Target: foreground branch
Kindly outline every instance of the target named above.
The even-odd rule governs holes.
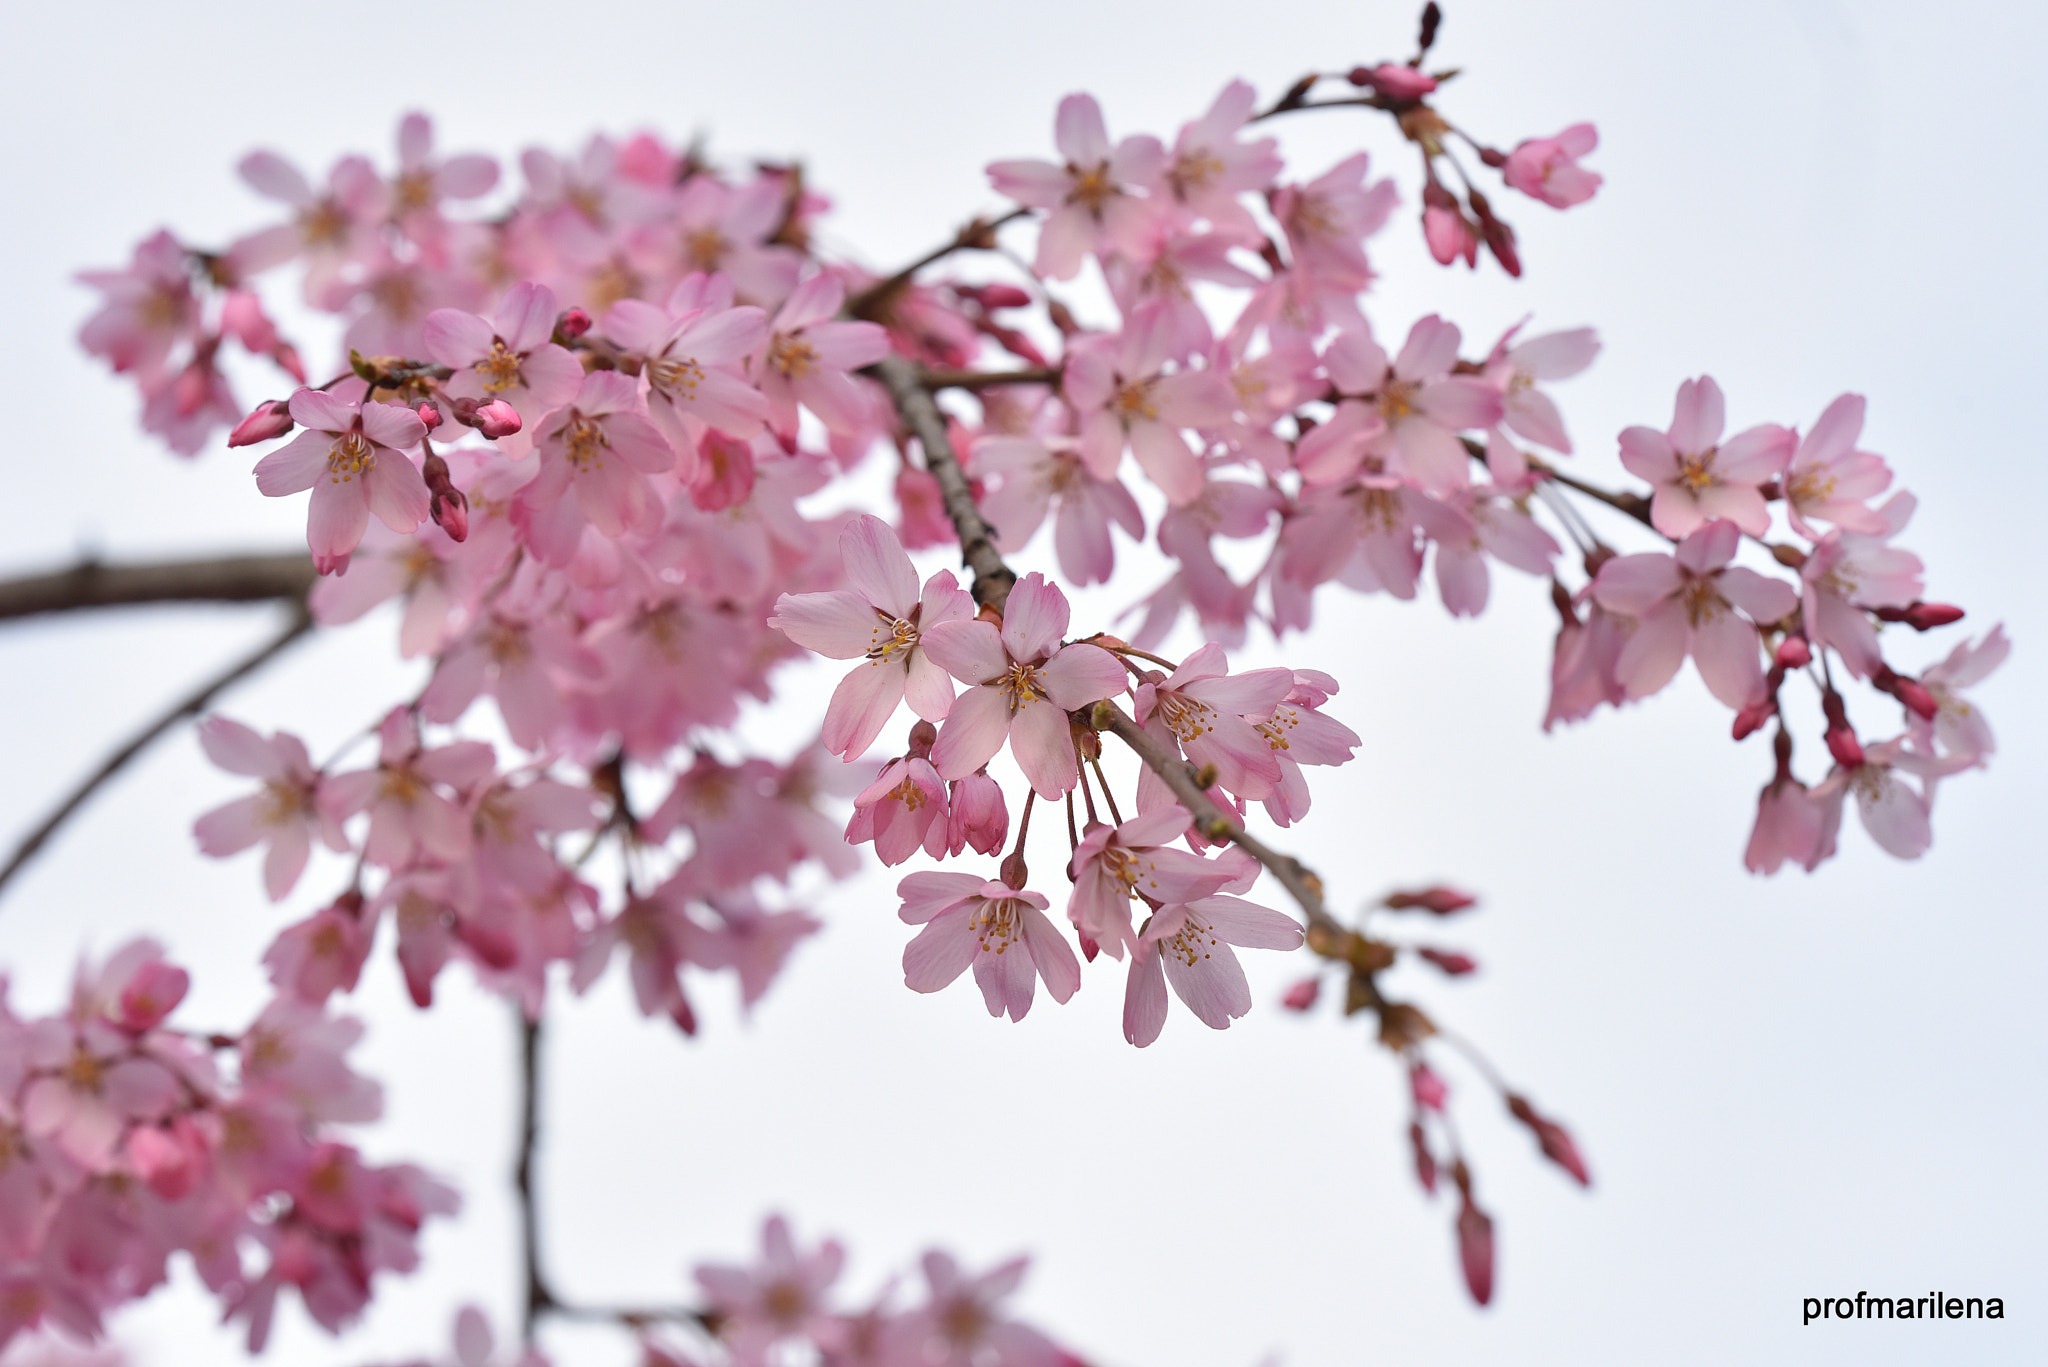
[[[961,544],[964,564],[973,571],[972,595],[978,603],[1001,612],[1018,577],[1006,564],[995,544],[995,531],[982,516],[974,500],[970,484],[951,445],[943,413],[939,411],[919,366],[892,352],[869,369],[887,388],[897,411],[924,448],[927,467],[938,481],[945,507]]]
[[[0,620],[73,610],[172,602],[249,602],[275,600],[303,600],[316,577],[311,561],[303,550],[289,553],[117,565],[106,565],[90,559],[60,571],[0,581]]]
[[[201,712],[224,689],[262,667],[315,625],[302,601],[296,604],[284,631],[158,716],[75,788],[42,823],[19,844],[0,873],[0,891],[34,857],[57,830],[100,789],[178,721]]]

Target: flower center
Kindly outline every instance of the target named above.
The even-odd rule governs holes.
[[[1113,407],[1120,419],[1127,424],[1137,420],[1157,420],[1161,412],[1151,395],[1157,383],[1156,378],[1127,382],[1119,388],[1112,402]]]
[[[332,483],[348,483],[358,476],[366,476],[376,466],[375,445],[358,430],[340,435],[331,448],[327,463]]]
[[[1178,158],[1168,172],[1168,179],[1178,197],[1185,199],[1190,195],[1208,187],[1225,171],[1225,164],[1206,147],[1192,150]]]
[[[499,394],[521,383],[521,357],[508,349],[502,339],[494,337],[490,352],[472,366],[480,374],[485,389],[492,394]]]
[[[871,642],[864,657],[877,663],[893,662],[907,656],[916,646],[920,638],[919,630],[913,622],[895,618],[877,608],[878,625],[871,631]]]
[[[1108,164],[1104,162],[1084,170],[1069,164],[1068,169],[1074,179],[1066,202],[1080,204],[1098,216],[1106,202],[1119,192],[1110,178]]]
[[[1381,390],[1378,401],[1383,418],[1390,423],[1415,413],[1415,395],[1418,387],[1414,382],[1400,381],[1390,381]]]
[[[1683,604],[1691,625],[1695,627],[1718,619],[1723,616],[1729,606],[1712,577],[1689,577],[1682,591]]]
[[[899,800],[909,812],[920,811],[927,803],[928,799],[923,789],[913,782],[909,777],[905,777],[899,784],[886,795],[884,800]]]
[[[1717,452],[1717,448],[1698,455],[1681,454],[1679,458],[1678,482],[1695,493],[1721,483],[1719,477],[1713,472],[1712,465]]]
[[[602,468],[603,454],[610,445],[601,425],[579,415],[571,421],[566,434],[566,457],[577,471],[584,472]]]
[[[1204,703],[1180,693],[1161,690],[1157,695],[1156,709],[1174,735],[1182,742],[1192,741],[1213,729],[1214,710]]]
[[[694,357],[666,358],[650,361],[646,369],[650,384],[655,390],[681,400],[692,401],[704,376],[704,370]]]
[[[983,900],[971,917],[970,928],[976,932],[980,951],[1001,954],[1022,934],[1022,913],[1018,901],[1010,898]]]
[[[1208,959],[1219,942],[1210,929],[1204,926],[1190,914],[1179,931],[1162,941],[1160,945],[1161,953],[1178,959],[1187,967],[1194,967],[1199,960]]]
[[[1048,695],[1041,673],[1036,666],[1013,662],[994,684],[1007,701],[1009,710],[1013,715],[1031,702],[1046,699]]]
[[[726,237],[715,227],[707,226],[689,230],[683,236],[683,250],[691,265],[698,269],[709,271],[716,268],[729,250],[730,245]]]
[[[771,344],[768,359],[772,366],[790,379],[802,378],[817,368],[818,358],[815,349],[807,342],[792,334],[777,333]]]
[[[1273,716],[1267,721],[1254,723],[1254,729],[1266,738],[1271,750],[1282,751],[1292,748],[1289,733],[1300,723],[1300,712],[1293,707],[1282,705],[1275,709]]]

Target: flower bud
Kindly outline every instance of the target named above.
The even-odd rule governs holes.
[[[562,313],[558,319],[555,330],[558,339],[562,341],[573,341],[588,333],[593,325],[592,317],[581,307],[572,307]]]
[[[1469,1292],[1480,1306],[1489,1303],[1493,1289],[1494,1249],[1493,1221],[1471,1201],[1468,1194],[1456,1219],[1456,1229],[1461,1267]]]
[[[1906,611],[1905,621],[1917,631],[1924,631],[1961,620],[1965,614],[1963,609],[1955,605],[1915,602]]]
[[[287,400],[272,400],[260,404],[233,429],[226,444],[231,448],[248,445],[280,437],[293,430],[295,423],[289,413]]]
[[[1385,898],[1384,905],[1390,909],[1423,909],[1437,915],[1447,915],[1475,905],[1476,897],[1446,885],[1436,885],[1416,891],[1398,891]]]
[[[1418,1122],[1412,1122],[1408,1130],[1418,1180],[1426,1193],[1433,1195],[1436,1189],[1437,1177],[1437,1167],[1434,1156],[1429,1147],[1423,1126]]]
[[[1288,988],[1282,999],[1282,1005],[1287,1009],[1299,1012],[1305,1012],[1313,1006],[1319,997],[1320,989],[1320,977],[1312,976],[1297,982]]]
[[[480,406],[476,412],[478,430],[486,437],[494,440],[510,436],[521,430],[522,420],[516,410],[503,400],[494,400]]]
[[[1418,947],[1415,951],[1418,956],[1449,976],[1460,976],[1476,971],[1477,965],[1476,960],[1466,954],[1427,947]]]
[[[118,1025],[133,1035],[144,1034],[158,1026],[183,999],[190,986],[190,977],[186,970],[160,959],[152,959],[143,963],[130,978],[120,993]]]
[[[438,428],[444,420],[438,406],[430,402],[421,402],[415,412],[429,432]]]
[[[1778,710],[1776,696],[1769,696],[1761,700],[1748,704],[1738,712],[1732,726],[1732,738],[1741,741],[1761,728]]]
[[[1411,1092],[1416,1106],[1442,1112],[1448,1098],[1448,1087],[1444,1080],[1425,1064],[1418,1061],[1410,1067]]]
[[[1524,1098],[1510,1093],[1506,1099],[1510,1113],[1534,1133],[1544,1156],[1571,1174],[1581,1185],[1590,1186],[1589,1172],[1570,1135],[1564,1128],[1538,1114]]]

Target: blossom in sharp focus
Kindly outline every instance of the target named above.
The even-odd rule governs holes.
[[[768,622],[798,644],[830,658],[863,660],[840,683],[827,710],[822,737],[828,750],[850,760],[864,752],[903,700],[926,721],[943,721],[954,703],[952,679],[926,648],[928,635],[943,624],[963,621],[974,614],[973,602],[949,571],[934,573],[919,593],[914,569],[893,529],[878,518],[864,514],[846,525],[840,536],[841,555],[851,589],[779,596]]]
[[[1619,436],[1623,467],[1653,486],[1651,521],[1656,530],[1674,539],[1685,537],[1710,520],[1726,518],[1752,537],[1767,533],[1772,518],[1759,486],[1780,476],[1794,453],[1795,439],[1789,429],[1769,424],[1754,426],[1722,442],[1726,400],[1711,376],[1682,382],[1676,399],[1672,424],[1664,433],[1642,426],[1629,427]]]
[[[344,571],[373,513],[393,531],[409,535],[429,516],[430,496],[422,474],[405,453],[419,445],[427,430],[415,411],[396,404],[345,401],[319,390],[299,389],[288,402],[291,416],[304,431],[290,442],[265,456],[254,468],[259,491],[274,498],[311,489],[307,541],[320,574]]]
[[[1299,925],[1283,913],[1229,896],[1208,896],[1190,903],[1166,905],[1156,912],[1138,938],[1129,969],[1123,1019],[1125,1037],[1134,1046],[1145,1047],[1156,1040],[1167,1016],[1167,984],[1197,1018],[1214,1029],[1223,1029],[1252,1008],[1250,989],[1232,947],[1294,949],[1304,941]]]
[[[963,873],[919,872],[900,881],[897,892],[904,900],[898,916],[906,923],[925,927],[905,948],[903,959],[906,985],[916,992],[940,991],[971,966],[990,1014],[1022,1021],[1033,1000],[1035,983],[1041,976],[1054,1000],[1064,1004],[1080,985],[1080,964],[1074,950],[1044,912],[1050,903],[1043,895]]]
[[[1122,692],[1127,675],[1112,654],[1091,644],[1059,644],[1069,622],[1070,608],[1061,591],[1035,572],[1024,577],[1010,592],[1002,627],[978,618],[944,623],[927,631],[924,642],[933,659],[961,682],[973,685],[954,702],[930,757],[945,779],[962,778],[982,767],[1006,745],[1040,797],[1054,800],[1072,789],[1078,780],[1078,766],[1066,712]]]

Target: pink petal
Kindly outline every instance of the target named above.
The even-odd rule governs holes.
[[[1008,703],[995,687],[979,686],[967,690],[955,699],[930,756],[931,761],[942,777],[950,780],[963,778],[981,768],[1001,750],[1009,735],[1010,717]]]
[[[1005,605],[1001,639],[1011,658],[1026,663],[1043,660],[1055,651],[1069,624],[1070,608],[1063,593],[1040,573],[1032,572],[1015,585]]]
[[[1725,401],[1719,386],[1709,376],[1681,383],[1675,404],[1673,422],[1669,432],[1670,441],[1677,451],[1689,454],[1704,454],[1716,445],[1725,427]]]
[[[908,619],[919,602],[917,575],[894,530],[879,518],[863,514],[846,525],[840,536],[841,559],[850,585],[876,607],[882,608],[898,619]]]
[[[921,631],[920,642],[923,651],[956,679],[971,686],[1000,677],[1009,667],[1010,659],[999,631],[992,622],[975,619],[944,622]]]
[[[906,987],[919,992],[935,992],[951,984],[974,962],[977,952],[977,940],[967,912],[963,909],[932,920],[904,949],[903,960]]]
[[[1040,699],[1026,703],[1009,719],[1008,734],[1013,758],[1041,799],[1051,800],[1064,796],[1078,781],[1078,766],[1067,714],[1053,703]],[[995,692],[991,689],[978,689],[974,692]],[[954,716],[962,705],[956,702]],[[959,777],[963,774],[945,774],[949,777]]]
[[[1137,1047],[1147,1047],[1159,1037],[1168,1011],[1167,990],[1163,975],[1160,955],[1155,945],[1146,943],[1134,953],[1128,970],[1123,1017],[1123,1029],[1127,1041]]]
[[[1084,643],[1066,646],[1054,654],[1039,671],[1047,693],[1059,709],[1070,710],[1122,693],[1127,685],[1129,675],[1114,655],[1098,647]]]
[[[835,690],[824,719],[822,738],[827,750],[850,761],[866,751],[894,713],[903,696],[906,671],[898,665],[884,661],[862,662],[844,677]]]

